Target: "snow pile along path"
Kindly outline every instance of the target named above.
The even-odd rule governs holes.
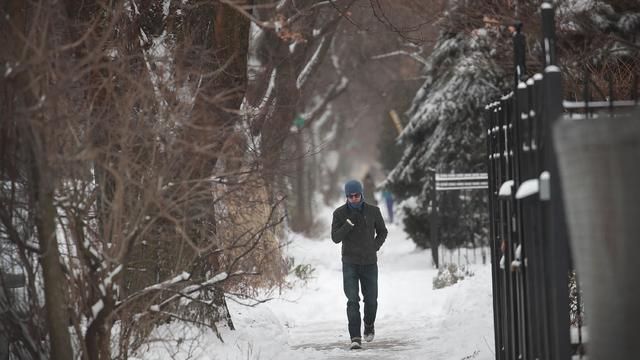
[[[283,292],[279,298],[253,307],[247,307],[228,301],[237,331],[223,331],[224,345],[211,334],[207,334],[196,346],[183,339],[179,348],[150,347],[143,358],[153,359],[173,357],[207,360],[266,359],[298,360],[317,359],[494,359],[494,349],[491,284],[491,269],[489,265],[470,265],[475,275],[444,289],[433,290],[432,281],[437,271],[431,267],[430,252],[417,249],[398,224],[389,224],[389,237],[379,253],[379,301],[375,341],[363,344],[363,350],[348,350],[349,341],[346,314],[346,300],[342,288],[340,246],[330,241],[328,228],[326,239],[314,240],[293,236],[287,250],[296,260],[296,264],[310,264],[315,268],[314,277],[306,284]],[[188,338],[184,330],[171,329],[172,336],[182,333]],[[330,223],[331,212],[325,216]]]

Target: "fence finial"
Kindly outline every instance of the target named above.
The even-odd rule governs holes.
[[[557,64],[556,63],[555,44],[555,28],[554,9],[552,3],[545,0],[541,6],[542,27],[543,37],[542,41],[543,53],[543,62],[545,67]]]

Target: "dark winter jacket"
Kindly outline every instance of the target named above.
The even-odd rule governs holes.
[[[365,202],[362,209],[353,209],[345,205],[341,206],[334,211],[333,215],[331,235],[333,241],[336,243],[342,242],[342,262],[347,263],[364,265],[369,264],[373,264],[377,262],[377,252],[385,241],[388,232],[379,208]],[[354,225],[350,225],[347,221],[348,218]]]

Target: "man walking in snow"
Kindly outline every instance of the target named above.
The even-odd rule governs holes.
[[[385,241],[388,232],[379,208],[366,202],[364,198],[362,184],[356,180],[351,180],[345,184],[346,203],[335,210],[333,215],[331,235],[334,242],[338,243],[342,242],[342,267],[344,292],[347,298],[347,310],[348,326],[351,342],[351,349],[361,349],[361,324],[359,288],[361,285],[364,304],[364,339],[368,342],[373,340],[375,332],[374,325],[377,309],[378,283],[377,252]]]

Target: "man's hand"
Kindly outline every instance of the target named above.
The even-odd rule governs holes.
[[[346,219],[346,222],[353,227],[354,225],[354,224],[350,219]]]

